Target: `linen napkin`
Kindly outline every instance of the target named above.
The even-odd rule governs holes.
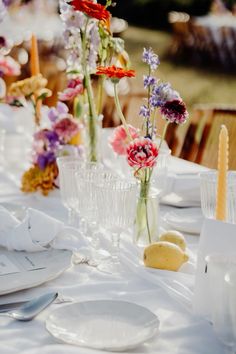
[[[200,206],[201,202],[200,197],[200,178],[199,173],[178,173],[176,174],[172,174],[168,176],[167,185],[166,195],[162,199],[162,203],[164,204],[182,207],[189,207]]]
[[[0,246],[1,246],[10,250],[34,252],[42,251],[49,248],[64,249],[75,251],[82,247],[88,246],[88,242],[79,231],[71,227],[65,226],[65,224],[58,220],[53,218],[38,210],[29,208],[24,219],[20,221],[13,216],[8,210],[3,207],[0,207]]]

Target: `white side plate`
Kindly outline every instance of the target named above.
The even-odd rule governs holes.
[[[53,312],[46,321],[46,328],[53,336],[60,340],[70,344],[98,349],[110,351],[124,351],[136,347],[151,338],[157,333],[160,323],[156,315],[147,309],[136,304],[124,301],[102,300],[91,301],[76,303],[61,307]]]
[[[3,260],[7,260],[10,265],[9,270],[10,274],[0,274],[0,295],[7,294],[21,290],[37,286],[50,280],[55,278],[71,266],[71,262],[72,252],[65,250],[58,250],[54,249],[46,251],[32,253],[24,252],[8,251],[0,248],[0,256]]]

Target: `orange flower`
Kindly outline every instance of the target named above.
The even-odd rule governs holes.
[[[124,77],[134,77],[135,75],[135,71],[133,70],[126,70],[122,68],[118,67],[114,66],[107,67],[103,67],[101,66],[97,68],[97,70],[96,74],[99,75],[105,75],[109,77],[109,78],[113,78],[120,79]]]
[[[71,5],[73,6],[75,10],[80,11],[86,14],[87,16],[95,18],[99,20],[103,20],[106,21],[110,16],[110,12],[106,10],[106,7],[100,4],[94,3],[90,1],[86,0],[72,0],[70,4]]]

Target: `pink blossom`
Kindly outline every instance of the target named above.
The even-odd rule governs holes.
[[[127,158],[128,164],[132,167],[145,168],[152,167],[156,164],[156,160],[158,155],[158,149],[155,143],[150,139],[141,137],[136,139],[128,145],[127,150]]]
[[[115,152],[120,155],[126,155],[126,152],[127,146],[129,143],[130,142],[127,136],[126,130],[125,129],[123,125],[121,125],[114,129],[114,131],[113,134],[110,139],[109,142]],[[131,125],[128,125],[128,129],[133,140],[134,139],[139,137],[138,129],[137,129]]]
[[[57,134],[58,135],[61,142],[63,143],[67,143],[71,140],[73,136],[77,134],[79,130],[79,127],[76,121],[75,120],[68,117],[60,120],[53,126],[54,130]]]
[[[71,100],[77,96],[78,95],[83,93],[83,84],[81,79],[77,78],[78,79],[73,79],[69,80],[67,87],[64,91],[59,93],[59,99],[62,101],[67,101]]]
[[[20,66],[12,57],[8,56],[0,56],[0,74],[7,76],[16,76],[20,75]]]

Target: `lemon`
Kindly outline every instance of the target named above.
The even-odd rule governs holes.
[[[82,144],[83,140],[81,132],[79,132],[74,136],[73,136],[69,142],[70,145],[74,145],[76,146]]]
[[[167,241],[173,243],[177,245],[184,251],[185,251],[186,247],[186,242],[184,237],[183,234],[177,231],[171,230],[170,230],[161,234],[159,238],[160,241]]]
[[[187,254],[183,252],[183,251],[180,247],[173,243],[165,241],[160,241],[147,246],[144,250],[144,265],[148,267],[161,269],[165,270],[178,271],[182,264],[188,261],[189,258]]]

